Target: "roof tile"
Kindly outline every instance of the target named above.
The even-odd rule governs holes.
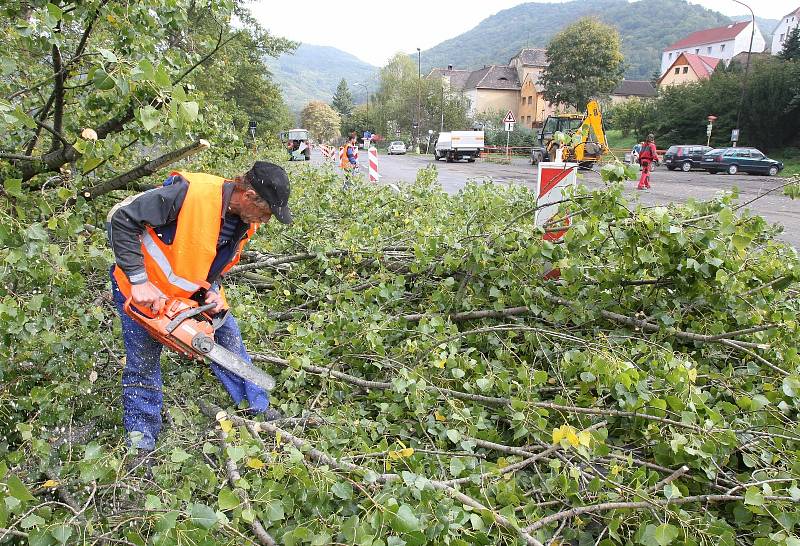
[[[697,31],[691,34],[667,47],[664,51],[668,51],[695,46],[731,40],[740,34],[750,23],[750,21],[742,21],[744,22],[735,23],[720,27]]]

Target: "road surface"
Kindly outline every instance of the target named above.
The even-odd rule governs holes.
[[[640,192],[636,190],[636,182],[628,183],[626,193],[632,199],[639,199],[643,204],[652,205],[685,202],[690,199],[705,200],[712,198],[722,191],[729,191],[736,187],[740,190],[740,202],[744,203],[786,182],[785,178],[740,174],[734,175],[720,174],[714,175],[701,171],[669,171],[664,167],[658,167],[651,176],[652,191]],[[478,181],[490,180],[496,183],[521,184],[531,188],[535,187],[537,175],[536,167],[523,158],[514,158],[511,164],[492,163],[488,161],[447,163],[443,160],[435,162],[439,182],[447,193],[457,193],[469,180]],[[800,249],[800,201],[786,198],[780,190],[759,199],[748,205],[747,209],[764,217],[767,221],[784,227],[781,239]],[[389,156],[379,152],[379,171],[381,175],[381,183],[406,183],[414,180],[418,170],[434,163],[432,156],[412,155]],[[589,171],[583,172],[580,182],[591,188],[604,186],[598,173]],[[363,175],[367,173],[367,152],[360,149],[359,158]],[[322,155],[315,150],[312,156],[312,163],[322,163]]]

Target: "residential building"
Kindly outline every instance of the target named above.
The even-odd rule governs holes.
[[[744,21],[716,28],[697,31],[674,43],[663,50],[661,68],[662,79],[666,74],[667,70],[673,66],[678,57],[684,53],[693,55],[720,59],[726,63],[737,54],[743,51],[748,51],[750,47],[751,32],[753,33],[752,52],[764,52],[766,43],[757,25],[753,26],[753,21]]]
[[[513,111],[519,124],[529,128],[541,123],[555,109],[543,99],[543,88],[539,82],[542,72],[547,65],[546,53],[544,49],[532,48],[524,48],[505,65],[490,65],[474,71],[454,69],[451,64],[445,69],[436,67],[428,74],[428,78],[441,78],[446,92],[461,92],[470,100],[470,116],[492,111],[504,113],[509,110]]]
[[[709,78],[710,76],[722,61],[721,59],[688,53],[680,53],[670,66],[668,66],[658,82],[659,87],[663,87],[678,84],[692,83],[700,80]]]
[[[793,29],[800,26],[800,6],[797,9],[783,16],[773,32],[771,48],[771,53],[774,55],[778,55],[783,49],[783,44]]]
[[[610,100],[611,104],[617,104],[628,100],[632,98],[637,98],[642,99],[655,97],[657,94],[657,90],[650,81],[632,80],[623,80],[614,90],[610,96]]]
[[[541,76],[548,63],[545,49],[539,48],[524,48],[508,62],[510,66],[516,69],[521,86],[519,105],[514,111],[518,122],[528,129],[539,125],[554,111],[554,107],[545,101],[543,95],[544,88],[540,81]]]

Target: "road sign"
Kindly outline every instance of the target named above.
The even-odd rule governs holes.
[[[401,130],[399,129],[398,128],[395,132],[396,136],[400,136],[401,134]]]
[[[364,131],[363,134],[363,139],[366,140],[370,140],[372,136],[372,134],[368,131]]]
[[[713,126],[710,122],[707,126],[707,136],[709,136],[712,134],[712,130]]]
[[[516,120],[514,115],[512,111],[510,109],[503,120],[504,123],[516,123]]]
[[[734,142],[738,142],[739,138],[739,129],[733,129],[731,133],[731,141]]]
[[[515,123],[513,122],[505,122],[505,131],[508,132],[513,132]]]

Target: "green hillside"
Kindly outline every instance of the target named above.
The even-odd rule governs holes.
[[[423,52],[422,61],[426,70],[451,64],[458,68],[478,68],[484,65],[505,63],[523,47],[545,47],[553,35],[570,23],[583,16],[594,16],[618,28],[622,39],[622,51],[626,60],[626,77],[633,79],[648,79],[659,67],[662,48],[694,31],[726,24],[732,20],[717,12],[680,0],[641,0],[630,3],[625,0],[578,0],[564,3],[526,3],[501,11],[485,20],[469,31]],[[771,32],[776,21],[763,20],[762,33]]]
[[[366,102],[366,94],[363,87],[356,86],[355,83],[373,81],[377,72],[377,68],[347,53],[333,47],[301,44],[294,53],[285,54],[276,59],[266,57],[265,62],[282,90],[285,100],[292,111],[299,112],[305,104],[312,100],[330,101],[342,77],[347,81],[356,102]]]

